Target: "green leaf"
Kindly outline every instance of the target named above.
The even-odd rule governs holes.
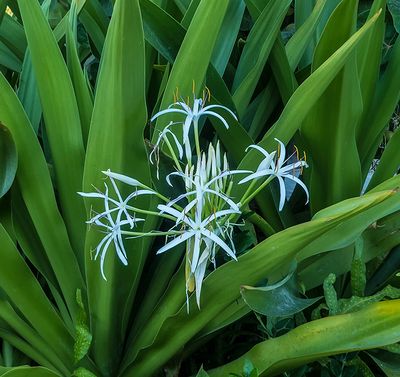
[[[242,256],[238,257],[238,262],[232,261],[221,266],[205,278],[202,289],[201,310],[197,310],[195,306],[195,299],[193,295],[189,298],[190,314],[188,316],[185,301],[185,294],[181,286],[184,282],[183,277],[179,284],[171,286],[159,305],[163,308],[163,312],[159,312],[149,319],[140,336],[135,340],[137,348],[143,348],[136,359],[126,370],[122,377],[130,377],[137,373],[143,376],[149,376],[160,367],[179,349],[203,328],[217,315],[222,312],[239,297],[240,285],[256,285],[260,280],[273,274],[285,274],[293,260],[301,257],[301,250],[308,248],[308,255],[313,255],[352,243],[357,236],[374,220],[399,210],[398,194],[391,192],[381,192],[379,198],[372,195],[352,199],[355,206],[350,213],[345,208],[339,217],[325,217],[295,226],[273,235]],[[176,313],[179,301],[182,308]],[[173,300],[175,305],[169,305]],[[325,233],[330,236],[325,238]],[[368,201],[369,205],[365,206]]]
[[[324,318],[307,323],[296,328],[283,336],[259,343],[243,356],[228,364],[208,372],[211,377],[224,377],[231,373],[239,373],[245,359],[250,359],[259,370],[262,375],[276,375],[312,361],[320,359],[327,356],[367,349],[375,348],[400,341],[400,311],[400,300],[394,300],[369,305],[365,308],[355,313]]]
[[[70,237],[71,241],[83,268],[83,258],[79,251],[83,249],[85,229],[85,224],[75,220],[84,218],[84,207],[82,201],[76,192],[81,191],[83,174],[84,152],[78,107],[70,77],[62,55],[53,34],[37,1],[25,0],[18,0],[19,6],[23,20],[41,101],[46,128],[46,133],[48,137],[55,168],[55,172],[62,210]],[[49,76],[58,79],[49,80]]]
[[[398,0],[388,0],[388,4],[387,2],[388,7],[393,19],[393,23],[395,28],[398,33],[400,33],[400,1]]]
[[[93,192],[93,186],[104,189],[104,176],[101,171],[110,169],[115,172],[132,176],[145,184],[151,185],[148,160],[144,144],[143,133],[147,118],[145,95],[145,77],[144,42],[141,17],[138,0],[118,0],[115,5],[104,47],[97,84],[95,100],[87,147],[84,177],[84,191]],[[99,262],[91,260],[91,252],[98,244],[104,235],[96,229],[88,229],[85,249],[89,305],[89,310],[92,316],[91,331],[96,342],[91,346],[96,363],[105,374],[117,365],[120,355],[119,345],[126,331],[123,321],[125,305],[129,314],[133,299],[127,299],[140,276],[145,257],[141,239],[126,240],[126,249],[133,251],[128,254],[129,265],[125,268],[114,255],[114,250],[110,247],[105,263],[106,282],[101,276]],[[99,210],[102,204],[99,200],[87,199],[86,206],[89,217],[92,210]],[[136,204],[144,209],[150,205],[146,199]],[[130,187],[120,187],[123,195]],[[116,335],[110,340],[110,330]],[[127,34],[135,37],[126,38]]]
[[[368,126],[362,136],[359,140],[359,150],[362,166],[363,176],[366,176],[370,168],[372,161],[381,142],[384,131],[400,98],[400,87],[396,84],[400,79],[400,73],[397,68],[400,63],[400,39],[398,36],[392,48],[391,54],[386,68],[380,80],[372,103],[365,116]]]
[[[398,377],[400,374],[400,355],[385,351],[386,350],[377,349],[379,350],[371,350],[367,352],[368,354],[375,362],[385,374],[388,377]]]
[[[75,294],[78,287],[84,291],[84,282],[75,256],[70,244],[64,222],[58,210],[56,201],[47,164],[44,158],[42,149],[18,99],[10,86],[4,77],[0,74],[0,100],[2,104],[0,108],[0,119],[6,124],[12,135],[18,152],[18,168],[16,177],[23,198],[58,281],[71,314],[73,318],[76,306]],[[49,232],[50,223],[52,232]]]
[[[15,246],[2,226],[0,224],[0,242],[2,246],[1,253],[2,264],[0,266],[0,284],[5,293],[8,295],[14,304],[29,321],[38,333],[45,339],[47,343],[53,343],[53,347],[55,351],[64,362],[68,365],[72,362],[72,338],[59,317],[34,276],[22,258]],[[59,339],[55,343],[54,339]]]
[[[232,86],[233,97],[239,116],[242,116],[251,99],[268,57],[277,36],[284,17],[291,2],[290,0],[272,0],[270,5],[264,9],[251,30],[240,58]]]
[[[171,72],[160,107],[164,109],[174,102],[174,94],[178,87],[178,96],[184,98],[196,96],[200,94],[221,25],[226,12],[229,1],[223,0],[216,2],[212,0],[202,0],[199,5],[187,31],[172,68]],[[153,142],[156,141],[161,131],[174,117],[165,116],[158,119],[153,137]]]
[[[293,279],[289,279],[280,285],[256,287],[242,286],[240,292],[245,302],[252,310],[269,317],[282,317],[291,316],[303,310],[317,302],[322,297],[319,297],[308,299],[298,297],[298,294]]]
[[[18,160],[16,148],[11,134],[8,128],[0,122],[0,189],[0,198],[6,194],[10,188],[14,180],[17,170]]]
[[[362,114],[362,98],[357,73],[357,64],[355,52],[350,58],[309,112],[301,127],[301,135],[306,142],[307,154],[311,156],[310,199],[311,209],[313,213],[339,201],[359,194],[361,190],[361,169],[355,137],[357,124]],[[312,67],[314,71],[319,67],[343,45],[354,32],[357,12],[357,0],[342,1],[330,17],[315,51]]]
[[[276,142],[273,138],[277,138],[285,143],[289,141],[300,127],[303,121],[316,102],[324,92],[349,58],[358,44],[374,24],[379,16],[377,13],[358,31],[351,37],[305,81],[299,86],[285,107],[279,118],[270,130],[266,134],[259,145],[268,151],[276,150]],[[251,150],[246,155],[239,165],[239,169],[256,169],[261,160],[259,154]],[[246,191],[246,185],[235,185],[232,191],[232,195],[239,197]],[[270,211],[276,211],[272,207]]]
[[[205,372],[203,368],[202,366],[196,375],[196,377],[208,377],[210,376],[206,373],[208,372]]]

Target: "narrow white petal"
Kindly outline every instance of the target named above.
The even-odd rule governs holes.
[[[105,279],[103,280],[107,280],[104,271],[104,266],[105,258],[108,248],[109,247],[112,240],[111,236],[104,246],[102,253],[101,252],[100,266],[102,277]]]
[[[198,230],[194,235],[193,252],[191,264],[191,272],[194,273],[197,267],[199,258],[200,256],[201,238],[201,234]]]
[[[232,249],[221,239],[213,233],[211,231],[204,229],[202,229],[201,232],[203,235],[210,239],[224,250],[232,259],[237,260],[237,259]]]
[[[157,118],[162,115],[170,113],[181,113],[187,115],[187,111],[179,109],[172,108],[168,108],[168,109],[163,110],[156,113],[150,120],[152,122]]]
[[[307,200],[306,199],[306,204],[308,203],[309,199],[309,194],[307,186],[298,178],[292,175],[288,174],[282,176],[284,177],[292,180],[298,184],[302,187],[306,194]]]
[[[194,235],[194,232],[189,231],[185,233],[176,237],[171,241],[166,244],[157,251],[157,254],[160,254],[165,252],[166,251],[171,249],[180,244],[184,242],[190,238]]]
[[[238,119],[234,112],[228,108],[224,106],[220,105],[209,105],[205,107],[204,106],[203,111],[207,111],[213,108],[219,108],[227,111],[233,116],[235,120],[239,120]]]
[[[285,203],[286,197],[286,190],[284,181],[281,176],[277,176],[279,182],[280,188],[280,195],[279,210],[280,212],[283,208]]]
[[[229,126],[226,120],[220,115],[215,112],[211,111],[203,111],[202,110],[201,115],[206,115],[213,116],[217,118],[222,122],[226,129],[229,129]]]
[[[280,169],[284,163],[285,161],[286,154],[286,150],[285,146],[279,139],[275,138],[275,139],[279,144],[280,145],[278,161],[277,160],[277,165],[278,169]]]
[[[239,183],[240,184],[247,182],[254,179],[258,179],[258,178],[272,175],[276,175],[274,171],[270,169],[267,169],[265,170],[258,171],[242,179]]]
[[[199,310],[200,308],[200,299],[201,295],[202,283],[204,278],[207,265],[207,261],[204,262],[200,264],[199,264],[194,274],[195,279],[196,295],[196,300]]]

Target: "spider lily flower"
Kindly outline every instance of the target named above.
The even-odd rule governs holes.
[[[107,171],[114,190],[118,199],[110,198],[108,185],[105,182],[105,193],[99,191],[90,193],[78,192],[79,195],[90,198],[98,198],[104,200],[104,211],[96,214],[86,222],[92,224],[104,229],[105,235],[96,248],[95,261],[100,254],[100,264],[102,277],[106,280],[104,269],[104,263],[106,255],[111,243],[113,243],[118,257],[125,266],[128,263],[122,236],[123,229],[122,228],[129,225],[131,230],[137,223],[145,220],[132,215],[128,212],[130,208],[129,203],[132,199],[142,195],[153,195],[155,191],[148,189],[137,189],[133,192],[123,199],[121,194],[112,176],[120,177],[121,175]],[[134,180],[130,183],[135,183],[135,186],[142,185],[139,181]],[[130,177],[122,176],[128,178]]]
[[[170,230],[178,227],[183,233],[175,237],[158,250],[158,254],[168,251],[180,244],[186,243],[186,280],[187,294],[195,290],[197,303],[200,308],[200,301],[201,285],[209,262],[213,263],[215,268],[215,251],[220,249],[233,259],[236,259],[234,246],[232,238],[233,225],[228,222],[229,216],[241,214],[240,207],[228,196],[232,181],[232,175],[242,173],[252,173],[248,171],[230,171],[225,155],[222,160],[219,145],[215,148],[211,146],[208,150],[208,154],[203,153],[201,157],[197,162],[196,169],[187,165],[184,172],[175,172],[167,176],[167,183],[172,186],[171,179],[174,176],[181,178],[185,184],[186,192],[164,204],[157,206],[161,214],[167,214],[176,223]],[[182,201],[186,201],[186,205],[179,209],[175,206]]]
[[[129,225],[131,229],[138,222],[144,221],[144,219],[130,216],[127,211],[126,204],[131,198],[132,194],[126,199],[123,201],[114,181],[112,181],[118,197],[118,201],[113,199],[108,196],[108,186],[106,185],[106,189],[104,194],[100,193],[78,193],[82,196],[87,197],[102,198],[104,201],[104,212],[98,214],[88,221],[87,223],[94,224],[104,229],[106,234],[96,247],[95,260],[100,256],[100,268],[102,276],[107,281],[104,271],[104,264],[106,255],[111,243],[113,243],[118,257],[124,265],[128,265],[127,256],[122,237],[122,226]],[[118,212],[114,221],[113,212]],[[122,215],[126,215],[126,218],[122,220]],[[116,207],[110,208],[110,203]]]
[[[309,193],[306,186],[295,174],[304,167],[308,167],[306,161],[301,160],[285,165],[289,158],[286,158],[286,149],[284,144],[279,140],[275,138],[278,143],[278,152],[269,153],[259,146],[255,145],[249,146],[261,152],[265,157],[260,164],[255,172],[238,182],[241,184],[258,178],[271,176],[278,178],[280,189],[280,193],[279,212],[283,209],[286,197],[286,189],[284,180],[285,178],[293,181],[301,186],[305,192],[307,197],[306,204],[309,202]],[[279,156],[275,160],[276,153]]]
[[[191,146],[189,138],[190,129],[192,124],[194,125],[195,135],[196,140],[198,140],[198,121],[203,116],[211,116],[220,120],[224,126],[228,129],[229,125],[223,116],[214,111],[216,109],[221,109],[227,112],[237,121],[237,116],[227,107],[220,105],[211,105],[205,106],[205,99],[199,98],[195,98],[193,102],[193,108],[183,101],[179,101],[172,104],[167,108],[156,113],[150,120],[152,122],[159,117],[166,114],[181,114],[185,116],[185,120],[183,122],[183,143],[185,147],[185,152],[188,162],[190,162],[192,153],[191,150]],[[200,152],[198,147],[197,153]]]
[[[198,208],[196,209],[194,219],[185,214],[183,217],[181,212],[167,205],[158,205],[158,209],[176,218],[176,225],[181,225],[185,230],[183,234],[177,236],[167,243],[157,251],[157,254],[161,254],[173,248],[182,243],[187,242],[187,260],[190,267],[190,274],[186,278],[187,292],[191,292],[189,281],[193,276],[195,280],[196,298],[198,307],[200,307],[200,296],[202,284],[206,268],[211,257],[213,258],[215,254],[215,248],[219,247],[227,253],[232,259],[237,260],[233,242],[230,242],[230,247],[218,234],[218,228],[215,224],[221,219],[231,214],[239,214],[242,212],[231,209],[220,210],[204,218]]]

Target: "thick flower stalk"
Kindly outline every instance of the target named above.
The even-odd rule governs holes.
[[[170,155],[174,163],[174,170],[165,177],[168,184],[176,189],[183,186],[184,190],[172,197],[168,197],[132,177],[108,171],[103,172],[110,180],[114,194],[112,198],[109,193],[109,187],[105,183],[105,192],[80,193],[82,196],[101,199],[105,209],[99,213],[94,213],[88,223],[99,228],[105,235],[96,247],[95,260],[99,257],[101,274],[105,279],[104,263],[108,250],[113,247],[119,259],[125,266],[128,262],[128,254],[124,246],[124,237],[148,237],[163,236],[167,240],[155,253],[173,252],[178,245],[185,244],[185,272],[187,304],[189,311],[189,295],[194,291],[199,309],[203,281],[210,266],[216,267],[216,252],[222,252],[232,259],[237,261],[234,240],[234,230],[241,217],[242,211],[254,197],[274,179],[278,179],[280,190],[279,211],[283,208],[286,198],[285,180],[290,180],[304,188],[308,200],[308,190],[302,181],[298,178],[303,168],[308,166],[305,161],[297,159],[292,163],[293,156],[286,158],[285,145],[277,139],[278,149],[271,153],[256,145],[251,145],[247,149],[254,149],[264,157],[255,171],[243,170],[230,170],[227,156],[221,152],[220,142],[209,143],[205,153],[201,148],[200,141],[199,118],[208,116],[217,118],[229,129],[229,121],[219,113],[227,114],[229,119],[236,119],[235,114],[229,109],[220,105],[206,105],[208,95],[200,99],[194,99],[192,108],[188,103],[177,101],[167,108],[155,114],[150,120],[154,120],[166,114],[184,115],[182,121],[171,122],[160,132],[153,150],[149,156],[150,163],[156,165],[158,178],[158,164],[161,148]],[[153,230],[149,232],[138,231],[135,226],[145,220],[147,216],[156,216],[162,218],[164,226],[170,227],[167,231]],[[157,212],[135,206],[135,199],[143,195],[155,195],[162,202],[157,207]],[[235,175],[239,175],[239,184],[247,184],[247,190],[241,198],[233,198],[231,194]],[[123,199],[116,183],[132,186],[133,191]],[[195,153],[191,152],[194,144]]]

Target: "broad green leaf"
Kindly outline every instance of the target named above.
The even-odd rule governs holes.
[[[374,187],[379,184],[388,179],[397,173],[400,165],[400,160],[398,154],[399,147],[400,143],[400,133],[398,128],[390,138],[388,144],[386,145],[375,171],[368,185],[367,190]]]
[[[20,83],[17,90],[17,94],[20,101],[23,106],[32,126],[37,134],[39,128],[40,122],[42,115],[42,109],[38,91],[37,86],[36,78],[34,74],[33,69],[31,57],[29,50],[27,49],[23,62],[22,66],[22,70],[20,76]]]
[[[144,28],[145,36],[149,43],[156,49],[172,64],[179,52],[179,45],[183,40],[185,35],[185,31],[175,20],[149,0],[141,0],[141,7],[144,20]],[[244,154],[245,148],[253,142],[240,124],[232,119],[228,130],[217,121],[211,120],[217,132],[220,139],[232,157],[236,161],[240,161]],[[208,67],[206,77],[206,85],[210,89],[212,96],[211,102],[225,105],[234,111],[234,105],[229,92],[224,82],[214,67],[210,64]]]
[[[82,133],[84,144],[86,145],[88,136],[91,119],[93,108],[93,103],[89,89],[83,72],[81,66],[78,54],[77,43],[77,16],[78,10],[76,1],[72,0],[69,16],[69,22],[66,28],[66,42],[67,64],[70,73],[79,110],[81,127],[82,127]]]
[[[57,347],[52,346],[53,340],[47,341],[22,318],[12,307],[10,303],[1,298],[0,301],[0,318],[20,336],[36,349],[36,353],[26,349],[22,351],[27,352],[26,355],[34,360],[42,366],[49,367],[58,371],[69,374],[69,369],[64,363],[68,363],[69,359],[63,359],[61,355],[57,355]]]
[[[372,105],[372,101],[376,90],[380,72],[381,59],[382,53],[382,45],[384,42],[385,20],[385,16],[386,0],[375,0],[373,3],[369,13],[369,18],[373,16],[378,10],[382,9],[383,14],[371,30],[366,38],[362,42],[357,50],[358,69],[358,73],[360,80],[360,86],[363,102],[363,115],[361,118],[357,127],[357,140],[363,139],[365,130],[369,128],[370,124],[368,116],[369,110]]]
[[[76,289],[81,288],[84,292],[84,282],[74,253],[71,247],[63,220],[58,210],[56,201],[47,164],[44,158],[42,149],[18,99],[10,86],[4,77],[0,74],[0,118],[6,124],[12,135],[18,152],[18,168],[16,177],[23,198],[55,274],[71,314],[74,318],[76,305],[75,296]],[[51,232],[48,231],[51,225]]]
[[[196,375],[196,377],[209,377],[209,376],[204,370],[202,366]]]
[[[400,98],[400,89],[397,83],[400,79],[400,73],[397,68],[400,63],[400,39],[398,36],[392,48],[391,54],[386,68],[379,82],[374,99],[366,114],[365,118],[368,123],[368,126],[359,141],[359,152],[362,164],[363,176],[366,176],[379,145],[381,142],[383,133],[387,125]]]
[[[160,107],[162,109],[167,108],[170,104],[174,102],[174,94],[178,88],[178,98],[191,98],[200,94],[202,87],[221,25],[227,9],[228,4],[228,0],[220,0],[217,3],[211,0],[202,0],[199,5],[187,31],[172,68],[171,72]],[[165,116],[157,119],[156,130],[153,136],[153,143],[158,137],[159,133],[174,117]],[[192,46],[196,46],[195,50]]]
[[[391,14],[393,19],[393,23],[395,28],[398,33],[400,33],[400,1],[398,0],[388,0],[388,8]]]
[[[245,8],[244,0],[234,0],[229,2],[228,6],[221,28],[220,33],[215,44],[215,47],[211,59],[212,64],[220,76],[222,76],[228,63],[231,54],[235,43],[236,43],[237,36],[243,16]]]
[[[301,22],[301,26],[295,28],[297,29],[294,35],[290,38],[285,47],[289,63],[293,71],[297,67],[303,55],[306,54],[305,60],[311,62],[313,50],[306,48],[312,39],[318,23],[321,18],[325,6],[328,0],[317,0],[311,13],[304,22]],[[309,7],[310,3],[306,3],[303,1],[295,1],[295,17],[296,17],[298,7]],[[297,19],[295,23],[298,23]]]
[[[1,65],[16,72],[20,72],[22,67],[22,63],[20,59],[2,42],[0,40],[0,65]]]
[[[400,355],[386,351],[381,349],[371,350],[367,352],[368,354],[385,374],[388,377],[398,377],[400,374]]]
[[[53,34],[37,1],[25,0],[18,0],[19,6],[23,20],[41,101],[46,128],[46,133],[48,137],[54,162],[56,179],[60,198],[61,206],[69,234],[79,262],[83,265],[83,257],[81,253],[84,243],[84,233],[85,225],[76,219],[84,219],[84,206],[76,192],[81,191],[83,171],[84,153],[80,123],[79,113],[74,92],[69,74],[63,58]],[[49,80],[49,77],[57,78],[57,80]]]
[[[33,68],[31,55],[29,49],[26,49],[20,77],[20,83],[16,91],[19,99],[24,108],[32,126],[37,134],[42,116],[42,109],[36,79]],[[41,7],[46,18],[48,17],[51,1],[47,0],[42,3]]]
[[[211,377],[224,377],[231,373],[239,373],[245,359],[250,359],[260,372],[260,376],[268,376],[278,374],[309,362],[331,355],[375,348],[394,343],[400,341],[400,316],[399,312],[400,306],[400,299],[372,304],[357,312],[348,314],[329,317],[307,323],[294,329],[287,334],[280,337],[265,341],[255,346],[248,352],[234,361],[221,367],[208,372]]]
[[[108,169],[115,172],[131,176],[150,186],[150,176],[143,138],[143,131],[146,124],[144,41],[141,16],[138,1],[126,0],[118,0],[115,5],[112,18],[105,42],[98,78],[93,114],[89,134],[85,164],[84,189],[87,193],[93,191],[93,186],[104,189],[104,176],[101,172]],[[110,247],[105,263],[106,282],[101,276],[99,262],[91,260],[91,252],[98,244],[104,235],[93,227],[87,233],[85,253],[89,301],[89,311],[92,317],[91,332],[96,340],[92,346],[95,362],[104,373],[113,369],[118,363],[120,352],[118,347],[126,331],[121,328],[125,305],[132,306],[132,300],[128,300],[129,293],[140,273],[144,260],[141,239],[126,241],[129,265],[125,268],[115,256],[114,249]],[[103,202],[87,198],[86,203],[88,217],[92,210],[99,210]],[[145,200],[137,205],[147,208],[149,201]],[[120,187],[123,194],[129,187]],[[111,330],[115,335],[110,339]],[[135,38],[125,38],[130,34]]]
[[[233,97],[239,116],[243,115],[246,108],[250,102],[252,96],[265,65],[266,61],[277,36],[281,25],[291,1],[287,0],[273,0],[270,5],[264,9],[251,30],[240,58],[232,86]]]
[[[3,21],[0,26],[0,41],[6,45],[15,56],[20,60],[22,60],[26,51],[27,43],[23,27],[15,18],[5,13]]]
[[[252,310],[269,317],[284,317],[293,315],[303,310],[317,302],[322,297],[318,297],[310,299],[298,297],[295,286],[290,279],[279,286],[275,285],[258,287],[242,286],[241,291],[241,295],[245,302]]]
[[[0,123],[0,198],[6,194],[10,188],[14,180],[16,174],[18,162],[17,152],[14,141],[10,132],[8,128],[4,125]]]
[[[342,68],[354,51],[357,45],[365,35],[368,30],[372,27],[379,16],[379,13],[367,21],[362,28],[353,35],[328,59],[306,80],[299,86],[285,107],[279,118],[270,130],[266,134],[259,145],[268,151],[273,151],[276,147],[275,137],[287,144],[300,127],[305,118],[314,105]],[[253,151],[249,151],[239,165],[240,169],[255,169],[261,161],[260,154]],[[232,195],[239,197],[246,189],[245,185],[236,185],[233,190]]]
[[[69,366],[72,361],[72,338],[49,301],[38,282],[22,258],[3,227],[0,225],[1,258],[2,260],[0,278],[0,284],[5,293],[8,295],[14,304],[29,321],[38,333],[49,343],[53,343],[53,349],[64,362]]]
[[[361,169],[355,137],[357,124],[362,113],[362,100],[357,72],[356,54],[353,54],[309,112],[301,127],[301,136],[306,142],[307,155],[311,156],[310,201],[312,213],[339,201],[359,194],[361,190]],[[357,0],[342,1],[328,21],[314,54],[313,67],[314,71],[320,67],[335,51],[347,41],[354,32],[357,12]]]
[[[353,199],[355,207],[351,213],[344,210],[341,216],[333,217],[325,217],[295,226],[275,234],[259,244],[249,252],[238,258],[238,262],[232,261],[223,265],[209,275],[204,281],[202,290],[201,311],[195,307],[195,298],[192,294],[189,300],[190,315],[186,314],[185,295],[178,284],[176,292],[172,286],[160,305],[165,311],[150,318],[147,324],[142,331],[145,336],[137,340],[137,347],[143,348],[136,359],[124,373],[122,377],[130,377],[138,373],[142,376],[150,376],[157,370],[180,348],[207,325],[209,321],[221,312],[238,298],[241,285],[253,285],[271,275],[279,273],[284,274],[288,271],[288,267],[302,250],[307,246],[309,255],[317,254],[324,250],[330,250],[342,246],[345,242],[349,244],[372,222],[388,214],[399,210],[398,194],[384,191],[377,196],[375,194]],[[174,311],[166,312],[172,299],[178,302],[180,294],[181,309],[176,315]],[[323,238],[327,231],[331,231],[328,238]],[[345,228],[347,233],[344,239],[341,238]],[[185,284],[183,278],[179,284]],[[359,227],[354,227],[355,222]]]

